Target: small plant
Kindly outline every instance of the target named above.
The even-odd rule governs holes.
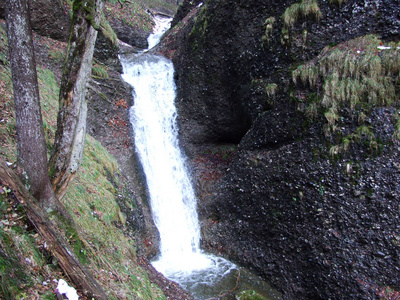
[[[318,21],[319,21],[322,15],[320,9],[316,0],[302,0],[301,2],[292,4],[291,6],[287,8],[282,16],[284,23],[285,28],[292,28],[296,22],[301,18],[307,18],[311,17]]]
[[[105,66],[99,63],[95,63],[92,68],[92,75],[97,77],[104,78],[109,78],[109,75],[107,71]]]
[[[258,93],[263,94],[268,98],[270,99],[275,97],[278,88],[277,84],[273,83],[267,83],[266,80],[262,79],[253,79],[251,83],[251,85],[252,89]]]
[[[273,31],[275,20],[275,18],[274,17],[270,17],[266,19],[264,23],[264,28],[265,32],[263,36],[262,35],[262,40],[263,44],[265,42],[269,43],[270,41],[271,36]]]
[[[282,45],[287,47],[287,45],[288,47],[290,43],[290,39],[289,30],[285,27],[283,27],[281,31],[281,38],[280,40]]]
[[[275,96],[277,89],[278,88],[277,84],[273,83],[272,84],[268,84],[265,89],[265,92],[267,96],[271,98]]]
[[[336,128],[337,128],[336,124],[338,119],[339,119],[339,116],[336,108],[332,107],[331,106],[328,110],[324,115],[328,123],[328,131],[329,129],[332,133],[336,132]]]
[[[318,78],[319,72],[318,74],[318,69],[315,64],[315,62],[311,61],[311,62],[305,65],[303,65],[299,67],[295,70],[292,73],[293,82],[296,84],[300,81],[305,85],[309,84],[310,88],[314,88],[316,84]]]
[[[317,116],[319,112],[318,111],[318,106],[316,102],[312,102],[308,104],[305,111],[307,117],[312,119],[316,117]]]
[[[288,46],[290,40],[289,29],[293,27],[300,19],[308,19],[310,18],[319,21],[322,16],[319,6],[316,0],[302,0],[301,2],[292,4],[291,6],[287,8],[282,16],[283,22],[284,24],[281,35],[281,42],[283,46]],[[303,43],[307,37],[307,30],[305,36],[303,30]]]

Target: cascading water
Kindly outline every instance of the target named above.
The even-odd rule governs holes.
[[[222,258],[205,254],[200,250],[200,228],[196,209],[197,201],[185,164],[185,159],[178,145],[177,112],[174,104],[175,96],[174,70],[172,62],[162,57],[144,53],[131,57],[121,57],[123,68],[123,79],[134,87],[134,105],[130,110],[130,116],[134,131],[135,145],[146,176],[150,199],[153,218],[160,235],[160,254],[158,259],[151,264],[168,278],[177,282],[195,294],[196,287],[211,286],[225,275],[235,268],[234,264]],[[149,45],[153,46],[162,34],[156,32],[157,38],[149,37]],[[163,26],[157,26],[162,30]]]
[[[185,287],[201,284],[210,284],[234,268],[233,264],[221,258],[204,254],[200,249],[200,230],[196,208],[196,198],[185,164],[185,159],[179,148],[178,141],[178,131],[176,121],[176,109],[174,104],[175,94],[175,86],[173,78],[174,71],[172,62],[162,57],[150,55],[140,55],[128,64],[125,64],[123,78],[135,88],[134,105],[131,109],[130,113],[134,131],[135,144],[146,176],[154,221],[160,233],[160,258],[153,262],[153,266],[167,277],[178,282]]]
[[[130,108],[130,116],[134,131],[135,146],[144,170],[148,187],[153,218],[160,235],[160,254],[157,260],[152,262],[153,266],[168,278],[177,282],[193,294],[196,298],[204,299],[218,295],[222,289],[235,287],[237,273],[233,274],[237,267],[232,263],[220,257],[203,253],[199,246],[200,242],[200,229],[196,207],[197,201],[185,164],[185,158],[179,147],[177,124],[176,120],[177,114],[174,103],[175,97],[174,69],[172,62],[163,57],[143,53],[133,56],[120,58],[123,68],[123,79],[133,86],[134,105]],[[149,45],[153,46],[157,41],[150,41],[154,36],[149,38]],[[159,40],[160,33],[156,32]],[[159,30],[164,26],[158,26]]]
[[[153,29],[154,33],[149,35],[148,40],[147,38],[148,44],[148,49],[150,49],[157,45],[164,32],[169,29],[172,19],[167,17],[157,16],[154,17],[155,25]]]

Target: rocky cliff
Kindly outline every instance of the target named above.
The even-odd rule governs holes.
[[[88,84],[88,134],[84,161],[77,177],[71,185],[69,194],[65,198],[65,203],[79,206],[80,211],[67,206],[76,219],[77,228],[69,228],[68,239],[75,251],[82,254],[79,259],[90,256],[96,259],[97,263],[84,262],[111,298],[170,299],[193,299],[181,287],[165,278],[152,267],[146,257],[154,256],[158,248],[157,242],[158,238],[146,201],[146,189],[139,165],[135,158],[129,119],[129,107],[132,103],[132,90],[121,78],[121,66],[118,59],[118,48],[110,41],[114,31],[108,26],[97,40],[91,80]],[[13,200],[10,205],[3,192],[0,201],[1,218],[0,235],[0,259],[9,277],[0,284],[0,299],[3,294],[6,299],[17,298],[21,295],[43,298],[54,298],[55,284],[52,280],[63,275],[46,247],[46,242],[33,229],[21,208],[16,215],[10,206],[17,207],[16,199],[7,188],[8,197]],[[50,150],[56,125],[58,90],[70,26],[69,1],[30,0],[32,26],[34,30],[35,52],[38,72],[45,132]],[[146,1],[146,6],[135,1],[106,1],[105,16],[117,33],[118,38],[130,43],[135,49],[147,47],[146,37],[151,33],[152,21],[148,9],[172,14],[174,10],[173,0],[163,1]],[[11,74],[7,57],[7,42],[4,20],[4,1],[0,1],[0,51],[2,75],[0,81],[2,90],[0,103],[3,109],[3,126],[11,129],[1,131],[2,160],[15,161],[15,124],[10,81]],[[93,247],[77,250],[76,245],[83,247],[81,240],[87,241],[89,235],[92,244],[100,240],[107,241],[107,245],[101,242],[101,253],[96,253]],[[115,213],[115,219],[104,222],[101,218]],[[12,227],[18,229],[12,237],[5,231]],[[14,243],[13,238],[17,241],[29,239],[29,244]],[[88,183],[88,178],[95,178],[92,187]],[[97,198],[94,194],[100,194],[99,203],[94,203]],[[134,277],[124,279],[129,272]],[[100,205],[107,213],[98,211]],[[18,218],[18,228],[13,220]],[[102,189],[107,185],[107,193]],[[26,229],[28,235],[22,236]],[[122,262],[117,256],[128,262]],[[91,221],[86,222],[87,215]],[[119,246],[126,241],[130,243]],[[105,232],[104,239],[100,236]],[[7,138],[7,132],[12,138]]]
[[[203,233],[203,246],[248,266],[272,282],[289,299],[389,298],[398,295],[400,249],[399,192],[400,169],[399,160],[399,69],[400,7],[397,0],[295,1],[230,0],[229,1],[184,2],[174,21],[175,25],[158,50],[172,58],[176,66],[177,100],[182,145],[189,157],[196,182]]]

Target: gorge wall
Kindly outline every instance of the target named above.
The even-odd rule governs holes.
[[[357,104],[351,105],[344,100],[332,106],[320,103],[328,93],[326,79],[321,73],[314,77],[306,74],[294,84],[293,71],[303,64],[317,68],[333,54],[350,55],[357,61],[369,53],[383,60],[386,54],[377,47],[400,39],[400,6],[397,0],[358,1],[288,1],[234,0],[216,1],[210,0],[201,5],[201,1],[184,1],[173,22],[174,26],[157,50],[173,59],[175,64],[181,143],[190,160],[200,202],[199,206],[203,232],[203,246],[210,251],[217,252],[251,268],[269,280],[289,299],[333,299],[354,298],[361,299],[388,298],[396,294],[400,287],[400,260],[399,183],[400,177],[398,129],[399,81],[398,70],[385,75],[392,86],[393,101],[372,102],[373,93],[366,89]],[[392,49],[391,55],[398,64],[399,52]],[[340,59],[331,68],[340,70],[342,63]],[[370,59],[362,64],[368,67]],[[337,114],[330,119],[332,110]]]
[[[285,299],[371,299],[396,297],[400,288],[400,214],[399,105],[399,51],[386,52],[377,48],[400,40],[400,6],[398,0],[296,1],[229,0],[183,1],[173,22],[172,28],[156,51],[172,58],[175,63],[181,143],[189,158],[198,196],[204,248],[223,255],[256,271],[284,293]],[[93,78],[89,88],[90,105],[87,130],[118,159],[123,173],[132,181],[132,190],[126,191],[136,199],[135,210],[120,204],[134,235],[138,236],[139,253],[152,257],[157,251],[157,234],[146,203],[146,192],[133,149],[127,108],[131,103],[131,90],[121,81],[116,49],[101,35],[96,46],[96,64],[109,67],[107,78]],[[340,102],[333,117],[332,108],[321,104],[327,93],[326,79],[322,73],[322,61],[328,61],[334,53],[339,54],[335,68],[340,70],[341,60],[369,58],[359,67],[368,69],[376,57],[394,67],[385,74],[385,84],[376,81],[378,87],[390,90],[383,96],[394,99],[372,102],[377,90],[362,92],[365,99],[353,107],[345,101]],[[59,1],[31,1],[38,8],[36,33],[67,41],[69,16]],[[109,17],[109,21],[120,39],[139,48],[145,48],[148,31]],[[321,73],[313,78],[311,72],[316,69]],[[305,64],[308,75],[298,68]],[[380,38],[366,37],[367,34],[377,34]],[[292,73],[299,69],[299,79]],[[0,17],[4,14],[0,0]],[[164,282],[165,290],[172,289]]]

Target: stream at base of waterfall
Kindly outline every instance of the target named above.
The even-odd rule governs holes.
[[[199,299],[205,299],[216,297],[225,291],[231,291],[241,288],[256,290],[267,299],[279,299],[278,293],[274,291],[264,282],[259,278],[240,268],[226,259],[213,255],[204,253],[200,248],[200,228],[197,212],[197,201],[187,169],[185,157],[180,150],[178,141],[177,112],[175,106],[175,96],[174,69],[171,61],[163,57],[142,53],[138,55],[120,57],[123,68],[123,79],[133,87],[134,104],[130,110],[130,118],[134,131],[135,147],[141,162],[146,178],[153,218],[160,235],[160,254],[152,263],[155,268],[169,279],[175,281]],[[149,38],[149,46],[154,46],[168,26],[166,19],[158,18],[155,34]]]

